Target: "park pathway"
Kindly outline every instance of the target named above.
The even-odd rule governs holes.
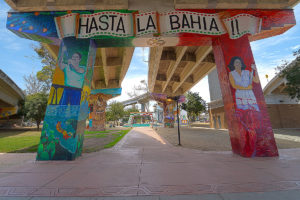
[[[175,198],[163,195],[180,195],[174,199],[186,199],[190,194],[189,199],[246,199],[250,197],[256,198],[271,194],[272,199],[297,199],[300,195],[300,149],[280,150],[280,158],[243,158],[228,152],[204,152],[170,145],[151,128],[134,128],[113,148],[93,153],[86,154],[74,161],[51,161],[35,162],[34,157],[21,164],[8,167],[0,168],[0,197],[25,196],[29,197],[44,196],[67,196],[71,197],[78,196],[86,197],[101,196],[128,196],[128,200],[133,196],[141,196],[137,199],[173,199]],[[4,155],[0,155],[3,163]]]

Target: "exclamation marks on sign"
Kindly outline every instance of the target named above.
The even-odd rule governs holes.
[[[231,26],[232,34],[233,36],[238,35],[240,35],[239,28],[239,24],[238,19],[235,19],[231,21]]]

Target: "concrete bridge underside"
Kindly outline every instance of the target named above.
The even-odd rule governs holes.
[[[40,11],[46,11],[53,10],[51,11],[68,10],[87,10],[126,9],[135,9],[141,7],[147,9],[155,7],[159,8],[164,7],[171,7],[175,9],[271,9],[280,9],[293,8],[298,2],[298,0],[258,0],[260,1],[246,0],[242,1],[232,0],[212,1],[206,0],[164,0],[163,2],[159,0],[146,1],[134,0],[107,0],[97,1],[75,0],[68,1],[60,0],[5,0],[13,9],[21,12]]]
[[[39,147],[38,160],[61,159],[74,159],[81,154],[85,122],[89,109],[95,111],[95,118],[102,122],[105,121],[105,114],[106,99],[113,97],[105,95],[104,90],[112,89],[109,94],[116,94],[114,90],[120,88],[129,66],[135,47],[150,47],[148,78],[149,91],[158,98],[163,96],[165,100],[163,103],[165,123],[172,127],[174,119],[175,102],[166,97],[175,97],[183,94],[191,88],[216,67],[219,79],[226,114],[229,120],[228,124],[233,152],[247,157],[260,156],[278,156],[278,152],[267,112],[264,98],[251,48],[250,42],[270,37],[284,33],[296,24],[295,17],[292,9],[300,0],[266,0],[252,1],[225,0],[219,1],[197,0],[169,0],[165,1],[151,0],[114,0],[92,1],[76,0],[72,1],[52,0],[5,0],[15,11],[9,13],[8,18],[7,28],[21,37],[46,42],[45,46],[49,49],[53,56],[58,59],[58,66],[54,76],[53,85],[50,96],[57,98],[56,102],[49,101],[45,121],[46,125],[42,132],[41,143]],[[110,20],[111,28],[102,32],[103,27],[98,27],[94,18],[101,22],[100,15]],[[88,98],[96,89],[100,95],[95,97],[93,105],[89,105]],[[52,25],[46,28],[34,20],[47,21]],[[35,23],[36,27],[31,26],[27,27],[28,21],[21,19],[26,16],[30,23]],[[98,12],[98,10],[119,10],[119,12],[113,11]],[[70,26],[65,20],[71,20],[74,27]],[[51,141],[54,135],[60,141]],[[123,18],[127,26],[122,28]],[[141,30],[142,20],[146,28]],[[148,32],[149,26],[156,30]],[[115,17],[119,19],[118,23],[114,22]],[[193,26],[198,23],[198,28]],[[21,12],[32,12],[26,14]],[[114,25],[118,24],[115,30]],[[89,18],[91,23],[89,28]]]
[[[3,118],[16,114],[18,107],[19,101],[24,100],[25,96],[23,92],[2,70],[0,70],[0,119]],[[0,125],[2,124],[4,123],[0,123]]]

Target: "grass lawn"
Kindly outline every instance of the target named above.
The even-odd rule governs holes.
[[[35,152],[37,151],[37,147],[40,139],[41,132],[39,131],[2,131],[1,129],[0,134],[0,151],[1,153],[14,152]]]
[[[31,131],[9,130],[0,130],[0,153],[29,153],[36,152],[40,139],[41,131]],[[85,139],[83,152],[92,152],[100,150],[104,148],[108,148],[112,147],[126,135],[130,130],[130,129],[126,130],[117,130],[95,131],[85,131]]]
[[[116,130],[96,131],[86,131],[85,134],[86,135],[85,138],[83,148],[83,152],[87,153],[99,151],[99,150],[112,147],[120,141],[130,130],[131,129],[128,129],[124,130]]]
[[[104,148],[108,148],[112,147],[120,141],[130,130],[130,129],[126,130],[122,130],[118,131],[118,134],[112,134],[116,136],[113,141],[104,146]]]

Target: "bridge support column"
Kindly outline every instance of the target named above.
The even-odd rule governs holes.
[[[145,104],[143,102],[141,105],[141,112],[145,112]]]
[[[58,66],[55,72],[47,106],[46,114],[42,131],[40,143],[38,147],[37,160],[72,160],[81,155],[82,151],[84,135],[88,113],[88,99],[91,89],[91,83],[93,75],[93,69],[96,52],[96,47],[93,40],[85,39],[77,39],[68,37],[62,40],[59,53],[58,62]]]
[[[175,105],[176,104],[172,102],[170,103],[163,103],[164,117],[164,127],[173,128],[174,128],[174,123],[175,117],[173,109],[174,109]]]
[[[278,156],[278,152],[266,106],[262,90],[251,49],[247,34],[238,39],[229,39],[228,35],[225,35],[218,38],[213,41],[213,48],[217,69],[220,84],[228,126],[231,142],[233,152],[246,157],[263,156]]]
[[[104,131],[105,129],[106,118],[105,114],[105,110],[107,105],[107,101],[105,97],[105,94],[99,93],[97,94],[91,94],[89,100],[89,106],[90,110],[89,119],[89,131]]]

